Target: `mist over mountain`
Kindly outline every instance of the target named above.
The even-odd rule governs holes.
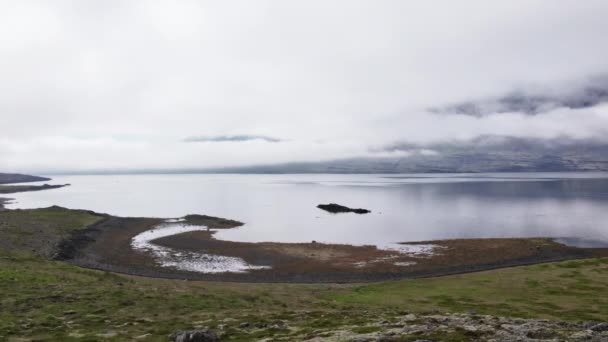
[[[386,151],[394,153],[396,157],[364,158],[356,158],[317,162],[307,162],[261,165],[233,168],[221,168],[201,170],[187,170],[191,172],[282,173],[409,173],[450,172],[539,172],[566,171],[608,171],[608,143],[594,140],[578,140],[566,137],[553,139],[539,139],[498,136],[483,136],[467,141],[456,141],[424,145],[403,143],[386,147]]]
[[[527,115],[535,115],[561,108],[568,109],[579,109],[590,108],[600,104],[608,102],[608,75],[603,74],[580,80],[553,84],[549,86],[522,87],[500,96],[471,100],[440,107],[430,108],[433,113],[449,113],[481,117],[489,115],[505,113],[523,113]]]

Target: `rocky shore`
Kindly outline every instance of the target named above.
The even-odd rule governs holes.
[[[0,185],[0,194],[8,194],[21,192],[38,191],[54,189],[61,188],[70,185],[68,184],[54,185],[46,184],[41,185]]]
[[[4,204],[7,204],[11,202],[11,199],[7,198],[0,198],[0,211],[4,210],[5,208],[4,209]]]
[[[396,244],[394,249],[382,249],[375,246],[359,246],[321,243],[290,243],[268,242],[252,243],[220,240],[213,238],[217,229],[242,229],[243,222],[203,215],[188,215],[180,219],[142,218],[123,218],[88,211],[51,207],[31,210],[4,210],[0,222],[0,230],[7,238],[0,242],[7,250],[27,250],[44,257],[65,261],[84,267],[113,272],[159,278],[240,282],[309,283],[361,283],[397,279],[441,276],[547,262],[608,256],[608,248],[574,248],[544,238],[524,239],[463,239]],[[157,238],[151,242],[164,251],[169,251],[172,262],[186,255],[203,256],[199,261],[229,261],[236,265],[248,265],[244,272],[222,271],[223,265],[214,268],[216,272],[201,272],[189,266],[180,268],[159,260],[154,253],[132,249],[133,237],[169,223],[198,226],[205,228]],[[70,216],[81,219],[72,231],[63,221]]]
[[[241,282],[314,283],[359,283],[408,278],[419,278],[458,274],[515,266],[566,260],[591,258],[608,256],[608,248],[574,248],[545,238],[467,239],[404,243],[382,248],[370,245],[329,244],[315,241],[298,243],[264,242],[255,243],[220,240],[213,237],[218,229],[239,229],[244,223],[230,219],[194,214],[177,219],[116,217],[105,214],[54,207],[29,211],[5,210],[0,225],[0,229],[7,237],[9,233],[14,237],[0,241],[9,250],[24,249],[42,256],[72,263],[84,267],[113,272],[160,278]],[[133,241],[135,236],[164,227],[168,224],[198,226],[203,229],[187,229],[173,235],[163,235],[149,241],[165,256],[163,260],[151,248],[134,250]],[[29,191],[49,189],[65,185],[0,185],[0,191]],[[354,209],[331,203],[320,207],[331,212],[345,212],[366,213],[368,209]],[[64,217],[81,217],[84,223],[75,230],[65,230]],[[50,230],[48,222],[55,222]],[[0,211],[4,200],[0,200]],[[186,255],[192,258],[184,261]]]
[[[214,229],[228,229],[242,224],[236,221],[201,215],[182,218],[178,224],[188,224],[191,220],[210,229],[196,230],[158,238],[150,242],[162,249],[170,262],[160,262],[154,253],[132,249],[133,237],[148,231],[156,230],[167,221],[155,218],[122,218],[109,216],[92,226],[75,232],[59,246],[58,259],[84,267],[120,273],[159,278],[240,282],[319,283],[359,283],[408,278],[417,278],[466,273],[515,266],[557,261],[608,256],[608,249],[595,249],[568,247],[548,239],[471,239],[432,241],[404,244],[402,249],[411,251],[379,249],[375,246],[355,246],[318,243],[284,243],[268,242],[254,243],[219,240],[214,238]],[[202,261],[218,259],[236,260],[253,267],[244,272],[201,272],[186,268],[166,266],[186,255],[203,255]],[[431,251],[427,254],[419,254],[414,250],[427,246]]]

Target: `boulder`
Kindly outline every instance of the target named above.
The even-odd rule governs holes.
[[[213,332],[209,330],[193,330],[191,331],[180,331],[176,332],[169,336],[170,341],[177,342],[216,342],[220,341],[219,337]]]
[[[590,330],[597,332],[604,332],[608,331],[608,323],[600,323],[595,325],[591,327],[590,326]]]

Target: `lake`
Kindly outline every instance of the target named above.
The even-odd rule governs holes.
[[[456,174],[346,175],[331,174],[263,175],[204,174],[188,175],[53,175],[52,184],[71,183],[69,187],[45,191],[10,194],[15,200],[8,208],[34,208],[56,205],[77,209],[86,209],[122,216],[178,217],[194,213],[223,217],[245,222],[242,228],[221,231],[215,236],[220,239],[249,242],[273,241],[278,242],[308,242],[313,241],[335,243],[389,245],[398,242],[461,238],[512,237],[547,237],[566,238],[570,244],[585,246],[608,245],[608,173],[489,173],[485,174]],[[370,215],[330,214],[315,207],[319,204],[331,202],[373,210]]]

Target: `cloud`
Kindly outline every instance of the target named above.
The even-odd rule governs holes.
[[[498,152],[515,152],[554,153],[566,150],[573,151],[578,149],[579,152],[586,151],[604,151],[608,156],[608,141],[597,139],[578,139],[567,136],[561,136],[545,139],[498,135],[483,135],[470,139],[452,139],[425,144],[403,142],[391,144],[384,147],[383,151],[391,152],[396,151],[434,151],[431,153],[420,153],[424,155],[437,155],[455,153],[455,152],[484,153],[490,154]]]
[[[431,112],[469,115],[478,117],[488,115],[506,113],[521,113],[533,115],[561,108],[574,109],[590,108],[600,104],[608,102],[608,75],[600,75],[588,79],[571,81],[557,86],[555,84],[538,86],[534,88],[516,90],[502,96],[480,100],[474,100],[431,109]]]
[[[160,168],[197,168],[327,160],[376,156],[422,155],[436,149],[424,147],[438,142],[469,140],[482,136],[507,136],[545,140],[565,136],[575,139],[608,139],[608,105],[605,100],[608,44],[602,44],[608,31],[608,1],[589,0],[556,7],[553,0],[523,2],[474,0],[459,2],[379,0],[235,1],[87,1],[83,2],[24,0],[0,3],[0,169],[34,173],[49,170],[70,170]],[[423,147],[419,152],[383,152],[382,147],[406,141]],[[428,108],[445,109],[470,102],[472,109],[448,110],[456,115],[439,115]]]
[[[283,141],[282,139],[261,135],[221,135],[217,136],[199,136],[189,137],[183,140],[188,143],[199,142],[240,142],[255,141],[257,140],[271,143],[275,143]]]

